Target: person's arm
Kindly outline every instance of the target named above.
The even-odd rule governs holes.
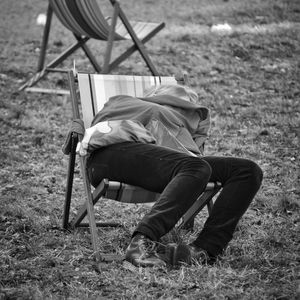
[[[95,125],[100,122],[110,120],[137,120],[143,124],[146,122],[149,117],[149,105],[145,102],[137,98],[131,96],[123,95],[118,95],[113,97],[112,97],[107,101],[102,109],[97,113],[92,122],[91,126]]]
[[[204,119],[200,121],[196,130],[194,134],[193,135],[193,139],[197,145],[201,153],[205,152],[204,151],[204,144],[208,137],[208,134],[210,126],[210,117],[209,112],[207,109],[207,113]]]

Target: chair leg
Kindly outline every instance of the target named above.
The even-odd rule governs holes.
[[[210,215],[212,211],[213,205],[214,204],[212,199],[207,203],[207,208],[209,216]]]
[[[100,73],[102,69],[98,62],[97,61],[95,57],[92,53],[88,46],[87,47],[86,43],[82,43],[84,44],[81,44],[81,47],[84,52],[94,68],[97,73]],[[78,42],[81,42],[82,38],[74,34],[74,35]]]
[[[159,76],[159,74],[146,51],[143,42],[139,40],[129,22],[127,18],[122,10],[119,6],[119,2],[115,0],[111,0],[113,6],[118,8],[119,12],[119,16],[124,25],[132,39],[135,45],[135,49],[139,51],[144,60],[146,64],[150,70],[153,76]]]
[[[115,30],[116,25],[119,12],[119,5],[118,2],[115,6],[114,4],[114,11],[113,13],[111,25],[110,24],[109,37],[107,43],[106,52],[104,57],[104,61],[103,72],[104,74],[109,72],[109,64],[111,57],[112,49],[114,40]]]
[[[37,70],[38,72],[42,70],[44,68],[44,64],[45,60],[47,47],[48,43],[49,36],[51,24],[53,13],[50,3],[48,5],[46,22],[44,30],[42,43],[40,53]]]
[[[95,219],[94,209],[94,205],[91,192],[90,185],[86,172],[87,171],[83,171],[82,177],[83,177],[85,193],[87,195],[87,199],[86,203],[87,213],[89,221],[89,226],[92,239],[92,244],[95,256],[97,262],[101,262],[101,255],[98,248],[99,244],[98,236],[97,231]],[[85,167],[85,163],[83,158],[82,157],[80,158],[81,170],[86,170]]]
[[[125,60],[133,53],[137,50],[137,46],[135,45],[134,45],[130,47],[123,53],[118,57],[111,63],[109,65],[108,72],[109,72],[114,69]],[[161,24],[161,25],[151,32],[143,39],[140,41],[144,44],[148,41],[158,32],[164,27],[164,24]],[[159,75],[155,75],[159,72],[150,69],[151,72],[153,76],[157,76]]]
[[[190,208],[183,216],[179,222],[177,226],[178,229],[182,229],[187,227],[191,227],[188,225],[193,221],[196,216],[204,207],[206,205],[210,207],[211,210],[213,202],[212,200],[214,196],[218,193],[221,188],[221,187],[216,186],[214,189],[205,191],[202,194]]]
[[[181,227],[181,229],[187,230],[189,231],[193,231],[194,229],[195,217],[192,217],[185,222],[184,223]],[[206,206],[208,211],[209,216],[210,215],[212,210],[213,204],[213,200],[211,199],[207,202]]]
[[[86,223],[82,223],[82,221],[88,213],[86,203],[84,203],[80,208],[77,213],[77,214],[72,220],[70,223],[70,227],[72,228],[79,227],[86,227],[87,225]],[[98,186],[95,190],[92,195],[93,203],[94,206],[100,198],[104,195],[105,195],[107,189],[109,185],[109,181],[105,179],[98,185]],[[123,227],[123,225],[117,222],[96,222],[96,226],[99,227]]]
[[[64,211],[62,224],[62,228],[64,229],[68,229],[71,200],[73,183],[74,173],[76,154],[76,147],[78,140],[73,136],[72,135],[71,144],[71,152],[69,158],[68,173],[67,177],[66,190],[65,196]]]
[[[84,219],[88,212],[86,203],[84,203],[80,208],[77,213],[77,214],[72,220],[70,223],[70,225],[72,228],[81,226],[80,224],[83,219]],[[92,202],[94,206],[97,202],[105,192],[106,191],[106,187],[104,183],[102,181],[101,183],[97,188],[97,190],[93,193],[92,198]],[[90,194],[90,191],[89,192]]]
[[[38,72],[24,84],[17,90],[21,91],[25,89],[34,85],[44,77],[45,77],[48,72],[48,69],[53,68],[54,68],[58,65],[74,52],[89,40],[90,39],[86,37],[81,39],[72,45],[67,49],[60,55],[55,59],[52,61],[45,67],[40,71]]]

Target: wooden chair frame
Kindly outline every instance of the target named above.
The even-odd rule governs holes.
[[[92,27],[88,27],[89,30],[85,30],[87,25],[84,19],[84,15],[75,14],[75,22],[67,21],[60,13],[59,7],[56,1],[63,1],[61,0],[49,0],[46,22],[44,30],[40,54],[36,73],[26,82],[19,88],[19,91],[26,90],[26,91],[48,93],[68,94],[69,92],[65,90],[39,88],[34,86],[50,72],[68,72],[65,70],[56,67],[66,59],[78,49],[82,49],[97,73],[101,73],[105,74],[109,73],[136,51],[139,52],[153,76],[158,76],[158,72],[151,60],[144,45],[147,42],[161,30],[166,26],[163,22],[159,23],[146,23],[151,25],[147,33],[142,39],[138,37],[133,27],[120,6],[119,0],[109,0],[113,6],[113,12],[110,25],[107,22],[107,18],[103,18],[102,13],[98,23],[104,28],[99,28],[97,33],[91,33],[92,37],[88,35]],[[46,54],[53,13],[54,12],[64,25],[73,32],[76,42],[69,47],[56,58],[50,62],[45,67]],[[103,66],[100,65],[90,49],[86,43],[92,38],[102,40],[107,42],[106,47]],[[132,40],[133,45],[126,50],[111,62],[112,51],[114,42],[121,40]],[[122,36],[116,32],[117,24],[117,20],[121,20],[120,24],[126,28],[128,34]],[[78,24],[86,25],[81,28],[77,29]],[[72,16],[69,16],[70,20],[73,20]],[[78,23],[75,23],[77,17]],[[80,10],[79,6],[76,10]]]
[[[94,205],[98,202],[101,197],[115,200],[119,200],[120,197],[123,190],[131,186],[116,182],[112,182],[107,179],[103,180],[94,191],[92,191],[85,165],[85,157],[79,157],[80,163],[81,173],[83,180],[85,192],[87,198],[85,202],[78,211],[76,216],[71,221],[69,220],[72,192],[74,171],[76,156],[76,146],[83,136],[75,132],[71,132],[71,148],[69,156],[69,161],[64,210],[62,226],[65,229],[69,229],[77,227],[85,227],[89,226],[92,238],[92,244],[97,261],[101,261],[103,258],[98,249],[99,242],[97,232],[97,226],[120,226],[120,224],[113,222],[106,222],[96,223],[94,211]],[[215,183],[209,182],[205,191],[197,200],[194,204],[181,219],[177,226],[179,229],[182,228],[194,220],[195,216],[207,205],[209,213],[210,212],[213,204],[212,198],[221,190],[221,183]],[[73,115],[73,119],[80,119],[79,102],[76,84],[77,78],[73,71],[69,71],[68,74],[72,107]],[[151,193],[140,188],[134,187],[136,189],[144,193]],[[87,214],[88,220],[88,224],[82,222]]]

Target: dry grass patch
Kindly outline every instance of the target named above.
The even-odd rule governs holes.
[[[70,100],[66,97],[35,94],[16,93],[17,88],[28,78],[36,66],[42,29],[36,25],[36,16],[46,10],[46,2],[31,0],[13,2],[4,0],[0,4],[1,25],[0,44],[2,51],[0,57],[0,129],[1,137],[0,164],[0,299],[240,299],[299,299],[299,167],[300,81],[299,55],[300,51],[299,9],[298,1],[222,1],[190,0],[186,6],[179,0],[165,1],[144,0],[140,1],[124,1],[125,9],[131,17],[166,21],[168,27],[146,47],[162,75],[174,75],[180,70],[188,70],[192,87],[196,89],[203,104],[211,108],[212,122],[211,133],[206,145],[206,154],[239,156],[254,159],[264,170],[263,185],[239,226],[231,243],[215,266],[195,266],[172,270],[137,269],[134,273],[124,267],[122,263],[102,264],[100,274],[96,269],[89,232],[81,230],[66,232],[60,230],[68,159],[60,151],[71,119]],[[97,209],[98,218],[119,220],[125,227],[118,229],[99,229],[102,252],[123,255],[133,229],[148,207],[119,205],[103,201]],[[50,38],[50,58],[61,51],[72,41],[72,37],[55,19]],[[121,74],[145,74],[145,68],[137,54],[114,72]],[[205,211],[196,220],[196,231],[191,234],[176,232],[166,236],[166,240],[191,240],[199,231],[207,215]],[[73,197],[75,207],[83,201],[84,195],[77,165]],[[229,35],[210,34],[210,25],[227,22],[235,28]],[[46,84],[67,86],[63,74],[48,77]],[[75,61],[79,70],[91,70],[85,57],[79,53]],[[92,42],[97,54],[103,54],[103,45]],[[71,60],[62,67],[73,65]]]

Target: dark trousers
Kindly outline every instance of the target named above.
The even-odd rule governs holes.
[[[142,187],[148,190],[161,193],[159,198],[150,210],[139,223],[135,231],[143,234],[154,240],[158,240],[175,226],[178,221],[204,190],[208,181],[220,181],[224,187],[216,200],[211,213],[194,244],[204,249],[213,256],[220,255],[231,239],[238,222],[250,204],[261,184],[262,178],[262,171],[254,162],[245,159],[228,157],[194,157],[162,147],[150,144],[127,142],[113,145],[94,151],[88,160],[87,166],[89,176],[93,185],[96,186],[104,178]]]

